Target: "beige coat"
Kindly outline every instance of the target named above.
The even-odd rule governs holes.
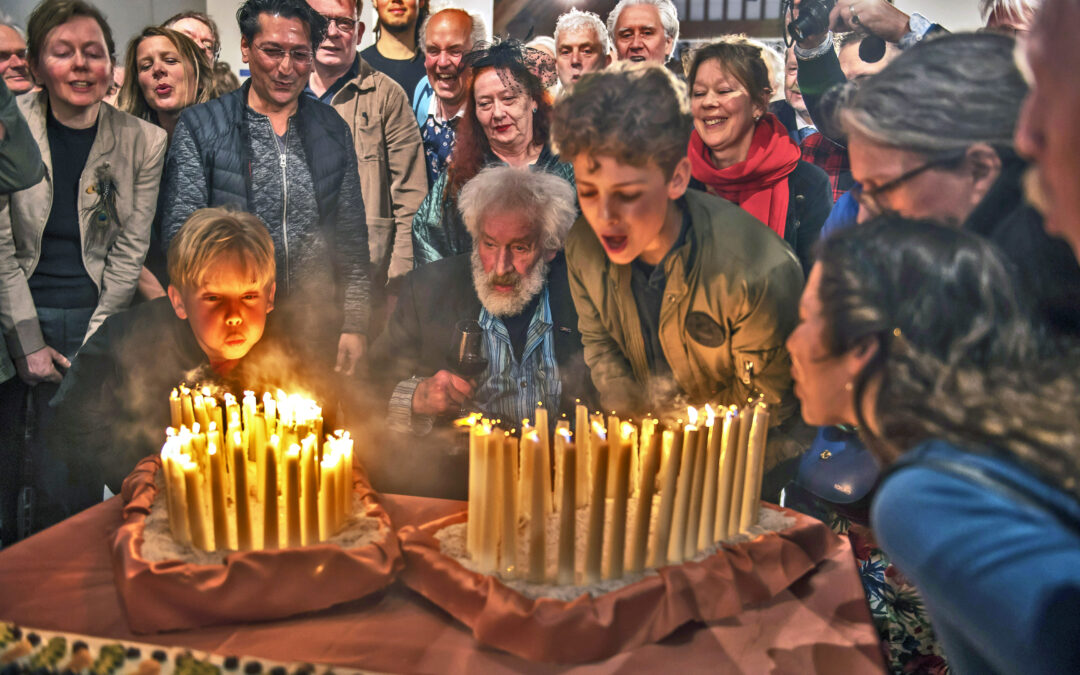
[[[85,337],[89,337],[105,318],[126,308],[130,303],[149,244],[167,141],[164,130],[103,103],[98,116],[98,130],[79,184],[78,199],[83,265],[98,289],[98,301]],[[12,194],[9,203],[0,210],[0,327],[12,356],[21,357],[41,349],[45,344],[27,281],[39,263],[40,246],[53,199],[53,163],[46,132],[47,93],[20,97],[19,106],[41,151],[46,170],[45,178],[32,187]],[[99,167],[105,167],[116,187],[116,207],[119,223],[110,223],[104,243],[93,245],[90,238],[91,211],[97,200],[96,184]]]
[[[767,402],[777,407],[773,422],[785,420],[796,408],[785,340],[796,324],[803,277],[798,260],[782,239],[742,209],[721,198],[691,189],[685,193],[691,224],[686,243],[664,260],[665,292],[659,319],[660,342],[679,389],[694,403],[712,401],[724,404],[742,404],[755,391],[762,393]],[[612,264],[583,216],[573,227],[566,245],[570,284],[578,312],[586,360],[605,409],[636,414],[651,412],[645,392],[658,389],[651,379],[638,311],[631,287],[631,266]]]
[[[398,280],[413,268],[413,256],[411,226],[414,215],[427,193],[427,181],[420,133],[405,93],[395,81],[360,58],[358,76],[349,82],[333,97],[332,104],[351,129],[356,151],[365,213],[367,220],[373,290]]]

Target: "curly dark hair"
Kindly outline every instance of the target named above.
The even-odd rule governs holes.
[[[831,354],[838,355],[870,342],[878,349],[853,382],[854,401],[862,402],[872,380],[881,382],[872,406],[876,423],[874,432],[867,424],[869,406],[855,406],[861,433],[869,447],[888,459],[926,439],[940,438],[975,452],[1008,453],[1054,484],[1075,493],[1080,475],[1080,427],[1074,409],[1080,394],[1079,368],[1037,361],[1037,341],[1027,312],[1016,295],[1013,271],[993,244],[969,232],[933,223],[886,216],[828,237],[819,244],[820,287],[819,297],[826,326],[825,342]],[[1080,366],[1078,354],[1066,360]]]
[[[556,150],[566,162],[581,154],[610,156],[623,163],[641,167],[652,161],[663,171],[666,178],[670,179],[679,161],[685,158],[693,121],[689,111],[685,86],[663,67],[655,64],[641,65],[623,61],[603,70],[584,75],[568,96],[559,102],[553,113],[552,134]]]
[[[236,17],[242,35],[250,45],[260,30],[259,15],[264,13],[281,17],[298,19],[307,25],[312,49],[317,50],[320,43],[324,40],[328,25],[327,20],[303,0],[246,0],[237,11]]]
[[[481,43],[465,57],[465,63],[472,71],[468,86],[464,114],[456,129],[453,153],[448,167],[447,186],[444,195],[449,198],[458,193],[463,185],[476,175],[485,165],[492,152],[489,141],[475,114],[475,82],[479,74],[490,68],[495,69],[504,79],[509,78],[522,87],[537,109],[532,114],[532,143],[547,145],[550,136],[552,103],[541,79],[528,65],[535,59],[530,50],[517,40],[510,39],[502,40],[497,39],[490,43]]]

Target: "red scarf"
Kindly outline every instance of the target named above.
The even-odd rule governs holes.
[[[710,149],[706,147],[696,129],[692,133],[688,150],[693,177],[705,184],[708,191],[735,203],[767,225],[780,236],[784,237],[789,201],[788,177],[800,161],[800,150],[791,139],[786,129],[774,114],[768,112],[757,124],[746,160],[724,169],[717,169],[713,163]]]

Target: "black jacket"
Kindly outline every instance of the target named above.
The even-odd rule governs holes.
[[[182,112],[167,157],[161,219],[165,247],[196,208],[227,205],[261,216],[274,239],[279,300],[319,306],[310,319],[333,322],[327,333],[365,333],[369,325],[370,258],[356,156],[349,127],[333,108],[302,95],[286,136],[289,159],[303,159],[279,166],[277,146],[266,118],[251,111],[246,102],[250,83],[239,89],[207,103],[189,107]]]
[[[443,369],[452,370],[456,324],[463,319],[478,319],[481,305],[473,284],[470,254],[465,254],[439,260],[415,269],[405,277],[397,304],[386,331],[378,339],[372,351],[372,376],[379,402],[385,407],[396,384],[413,376],[428,377]],[[570,292],[564,255],[560,252],[550,264],[548,279],[549,302],[554,324],[554,346],[562,387],[560,411],[573,419],[575,399],[579,398],[593,410],[598,400],[585,363],[576,309]]]

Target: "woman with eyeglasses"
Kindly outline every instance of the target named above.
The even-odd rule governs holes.
[[[693,179],[691,186],[720,196],[740,206],[783,238],[795,251],[805,271],[809,270],[813,245],[832,205],[832,193],[828,177],[823,170],[801,159],[801,153],[780,121],[767,109],[772,91],[767,68],[759,47],[742,40],[723,40],[695,50],[689,70],[688,82],[694,127],[688,149]]]
[[[110,27],[98,9],[84,0],[45,0],[34,9],[28,23],[28,61],[41,92],[23,97],[18,103],[42,154],[49,178],[14,194],[0,210],[0,325],[20,376],[1,385],[0,406],[10,410],[25,410],[28,391],[32,395],[38,431],[45,429],[51,416],[48,403],[80,346],[111,315],[129,306],[148,247],[167,142],[166,131],[102,103],[112,82],[115,50]],[[31,443],[41,526],[66,516],[67,499],[83,499],[66,491],[66,468],[44,455],[39,433]],[[4,453],[0,474],[21,471],[21,452]]]
[[[149,26],[129,41],[126,52],[125,63],[127,76],[120,90],[117,102],[118,108],[164,129],[171,138],[181,111],[188,106],[210,100],[214,87],[214,76],[204,50],[185,34],[168,28]],[[151,244],[139,281],[139,297],[150,300],[165,295],[165,287],[168,283],[164,252],[161,246],[160,224],[156,218],[151,233]]]
[[[1026,306],[1034,313],[1039,329],[1050,338],[1080,336],[1080,270],[1068,246],[1044,233],[1040,216],[1023,199],[1022,178],[1027,166],[1013,148],[1013,134],[1027,87],[1013,59],[1015,40],[995,33],[945,35],[908,49],[881,72],[842,93],[838,117],[847,135],[852,171],[861,188],[852,194],[858,199],[860,222],[880,213],[894,213],[913,218],[926,218],[972,231],[995,242],[1014,263]]]

